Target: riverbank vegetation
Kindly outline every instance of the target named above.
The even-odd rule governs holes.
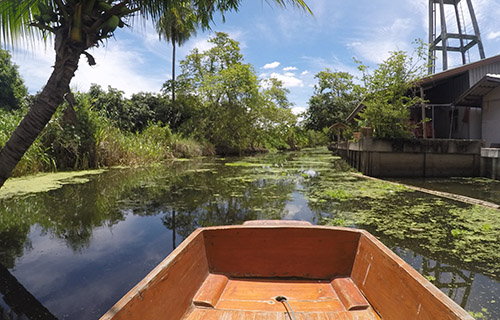
[[[316,75],[317,82],[307,110],[303,115],[304,121],[298,122],[299,117],[291,112],[292,103],[288,99],[289,90],[278,79],[259,80],[252,65],[245,62],[237,42],[224,33],[217,33],[209,40],[211,48],[202,52],[195,48],[180,64],[180,73],[175,81],[167,80],[159,93],[141,92],[128,97],[123,92],[111,87],[105,89],[93,84],[88,92],[71,93],[14,170],[14,176],[46,171],[90,169],[118,165],[144,165],[178,157],[193,157],[218,154],[237,154],[281,150],[293,150],[327,144],[339,134],[329,129],[332,124],[344,122],[353,109],[361,103],[365,105],[357,124],[352,124],[343,134],[346,139],[360,126],[373,127],[375,137],[409,137],[411,130],[408,120],[408,106],[420,101],[418,97],[408,98],[404,96],[420,74],[413,60],[403,52],[395,52],[370,75],[366,66],[359,65],[363,73],[362,84],[358,84],[356,78],[348,73],[325,69]],[[2,68],[12,75],[11,80],[2,82],[2,87],[10,87],[10,105],[0,107],[0,119],[3,125],[0,131],[0,145],[4,145],[37,96],[29,96],[15,67],[7,54]]]
[[[80,170],[121,165],[145,165],[180,157],[194,157],[218,154],[241,154],[255,152],[282,150],[294,150],[308,146],[324,145],[328,141],[324,133],[304,128],[297,123],[297,116],[291,112],[291,104],[287,97],[288,91],[281,82],[275,79],[259,81],[252,65],[245,63],[237,42],[229,38],[227,34],[217,33],[211,40],[212,48],[202,53],[195,49],[181,63],[181,73],[176,82],[166,81],[160,93],[143,92],[126,97],[124,92],[111,87],[104,89],[97,85],[92,85],[88,92],[75,92],[60,106],[52,119],[24,156],[15,169],[14,176],[50,171],[71,170]],[[11,83],[16,85],[16,99],[11,105],[0,108],[0,146],[3,146],[37,97],[28,95],[15,66],[8,64],[13,75]],[[175,84],[176,90],[176,100],[172,100],[172,88]],[[5,60],[10,63],[10,57],[7,52]]]

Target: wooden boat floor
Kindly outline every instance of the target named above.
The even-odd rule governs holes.
[[[286,297],[294,312],[297,320],[358,319],[358,320],[381,319],[363,297],[354,283],[348,278],[342,278],[343,283],[347,283],[345,287],[339,288],[339,284],[331,281],[276,280],[258,279],[228,279],[224,276],[216,275],[210,275],[195,296],[193,308],[184,316],[182,320],[222,320],[241,319],[262,320],[266,319],[279,320],[288,320],[292,319],[289,314],[288,305],[276,300],[277,295]],[[355,301],[358,296],[362,299],[365,303]]]

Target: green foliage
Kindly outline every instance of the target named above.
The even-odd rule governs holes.
[[[305,126],[309,129],[319,131],[336,123],[343,123],[347,117],[361,100],[362,93],[363,89],[358,85],[354,84],[353,80],[353,76],[346,72],[333,72],[327,69],[318,73],[315,77],[318,81],[314,88],[314,93],[309,102],[309,106],[305,116]]]
[[[176,86],[181,104],[190,101],[190,116],[178,129],[187,136],[191,136],[201,141],[207,141],[214,145],[220,152],[229,153],[239,153],[264,147],[270,149],[279,149],[286,148],[287,143],[286,139],[295,123],[295,117],[288,108],[290,104],[286,97],[288,92],[283,88],[282,83],[274,79],[265,84],[265,89],[261,89],[252,65],[243,63],[243,57],[240,52],[239,43],[231,39],[224,33],[218,33],[208,41],[214,44],[212,48],[204,52],[199,52],[196,48],[181,63],[182,72],[179,76]],[[168,81],[163,88],[167,92],[172,83]]]
[[[154,121],[154,112],[151,108],[158,107],[162,103],[161,98],[156,98],[151,94],[146,94],[142,93],[136,94],[130,100],[124,98],[124,92],[113,88],[109,85],[107,93],[98,85],[92,84],[89,91],[92,106],[97,110],[101,111],[110,119],[114,122],[117,127],[125,131],[138,132],[142,131],[150,121]]]
[[[186,42],[191,36],[196,34],[196,30],[198,27],[198,20],[192,4],[190,1],[175,1],[163,14],[157,24],[157,30],[160,36],[165,38],[168,42],[172,42],[173,45],[178,44],[179,46]]]
[[[293,132],[293,138],[295,146],[299,149],[310,147],[325,146],[329,143],[329,139],[327,134],[322,131],[317,131],[304,128],[296,127]]]
[[[404,51],[396,51],[386,60],[370,75],[367,71],[367,67],[360,63],[359,69],[363,72],[363,80],[367,93],[363,102],[366,107],[359,115],[361,119],[361,125],[366,126],[371,126],[374,130],[374,136],[380,138],[406,138],[410,137],[412,126],[409,120],[410,112],[409,107],[419,104],[423,102],[418,93],[413,92],[416,83],[423,75],[425,71],[425,65],[419,61],[416,61]],[[424,59],[419,54],[418,59]]]
[[[191,138],[184,138],[178,135],[173,135],[171,144],[172,152],[175,157],[184,158],[191,158],[210,155],[215,155],[215,150],[214,146],[207,142],[200,142]]]
[[[14,176],[23,175],[43,171],[66,170],[70,169],[77,170],[117,165],[142,165],[160,162],[164,160],[172,158],[171,146],[172,142],[172,134],[169,127],[157,122],[149,122],[143,125],[142,132],[132,132],[121,129],[115,126],[117,122],[107,117],[108,113],[103,110],[99,110],[92,103],[92,95],[78,92],[75,96],[76,103],[73,109],[65,103],[56,113],[54,118],[26,153],[15,169]],[[10,112],[0,110],[0,122],[4,124],[0,130],[0,145],[4,144],[23,116],[24,110],[17,110]],[[121,103],[132,105],[129,101],[117,99]],[[150,97],[146,93],[144,97]]]
[[[18,66],[12,63],[11,56],[8,51],[0,49],[0,108],[8,111],[21,108],[23,102],[27,95],[27,89],[24,84],[24,82],[18,71]]]
[[[13,173],[14,176],[53,170],[55,167],[53,160],[47,152],[48,148],[41,143],[39,137],[27,151],[16,167]],[[14,110],[9,112],[2,109],[0,109],[0,122],[2,125],[0,128],[0,146],[4,146],[7,141],[27,111],[24,109]]]

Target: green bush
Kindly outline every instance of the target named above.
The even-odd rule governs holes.
[[[175,157],[186,158],[215,155],[215,149],[213,145],[207,142],[200,142],[191,138],[184,138],[178,135],[173,135],[171,145],[173,154]]]

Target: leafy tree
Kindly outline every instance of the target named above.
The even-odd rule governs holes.
[[[135,13],[144,19],[151,19],[155,22],[174,5],[185,1],[179,0],[125,0],[121,1],[81,0],[4,0],[0,2],[0,25],[2,29],[0,41],[15,43],[18,39],[24,38],[28,39],[54,37],[55,59],[52,74],[32,107],[0,152],[0,185],[1,187],[23,155],[49,121],[69,90],[69,85],[78,67],[79,59],[82,54],[86,56],[89,64],[95,64],[94,58],[86,51],[113,36],[116,28],[124,26]],[[208,28],[214,14],[238,9],[241,0],[190,0],[202,28]],[[304,0],[275,0],[274,2],[282,6],[289,4],[309,10]]]
[[[197,117],[198,126],[194,129],[202,139],[206,139],[222,149],[241,151],[250,145],[252,126],[251,114],[254,110],[259,100],[259,90],[258,81],[251,64],[244,64],[238,42],[231,39],[224,33],[218,33],[208,41],[214,45],[211,49],[201,53],[196,49],[181,62],[182,72],[178,79],[186,83],[186,91],[192,90],[192,94],[199,96],[202,104]]]
[[[289,102],[287,95],[291,92],[283,86],[283,82],[275,78],[271,78],[264,81],[264,89],[262,93],[263,99],[263,103],[261,103],[260,117],[258,118],[256,127],[259,129],[260,140],[265,141],[267,147],[282,149],[296,149],[294,137],[296,127],[297,117],[291,112],[290,108],[293,104]]]
[[[309,107],[306,113],[305,125],[307,129],[319,131],[338,122],[344,122],[348,115],[361,100],[362,92],[362,88],[358,85],[354,84],[353,80],[353,76],[346,72],[333,72],[328,68],[320,72],[315,77],[319,81],[315,86],[313,95],[309,101]]]
[[[129,105],[124,96],[124,92],[108,86],[108,92],[104,91],[100,85],[92,84],[88,92],[93,108],[99,111],[108,118],[111,119],[116,126],[123,130],[131,131],[134,126],[132,116],[129,111]]]
[[[201,103],[199,97],[193,94],[189,84],[187,82],[176,80],[176,97],[175,104],[171,99],[165,98],[162,105],[155,109],[155,120],[169,125],[170,128],[175,132],[181,133],[187,136],[191,136],[195,133],[192,128],[196,127],[196,116],[199,112]],[[164,95],[168,95],[172,90],[173,84],[173,80],[168,80],[163,86],[162,91]]]
[[[209,40],[213,45],[210,49],[204,52],[195,49],[181,62],[182,72],[179,76],[179,91],[184,100],[190,99],[192,107],[192,117],[182,126],[185,133],[190,133],[200,140],[205,140],[215,145],[221,153],[235,153],[259,149],[263,147],[282,148],[286,146],[286,138],[289,128],[295,123],[296,119],[289,108],[291,105],[286,96],[288,92],[277,79],[272,79],[263,84],[263,90],[251,65],[245,63],[239,48],[239,43],[224,33],[219,33]],[[171,83],[167,82],[166,87]]]
[[[359,68],[363,73],[363,79],[367,92],[365,101],[363,102],[366,107],[359,115],[363,124],[373,127],[374,131],[374,136],[380,138],[406,138],[410,136],[412,126],[409,120],[410,115],[410,111],[409,107],[423,102],[418,93],[413,92],[417,82],[425,73],[426,68],[425,64],[420,63],[403,51],[396,51],[375,70],[373,74],[369,74],[366,66],[360,64]]]
[[[7,110],[17,109],[21,107],[23,99],[25,99],[28,93],[23,81],[18,71],[17,65],[13,64],[11,60],[11,56],[8,51],[2,50],[0,48],[0,108]]]

